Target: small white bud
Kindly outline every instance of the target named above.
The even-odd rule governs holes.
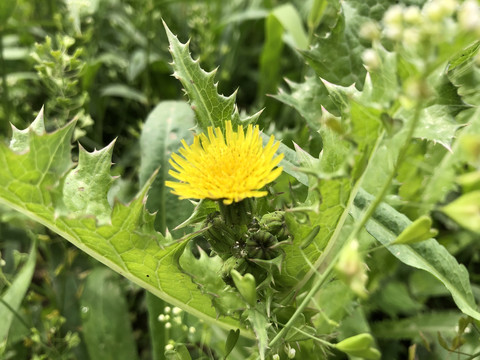
[[[398,41],[402,39],[403,27],[400,25],[394,25],[390,26],[386,26],[384,30],[384,33],[386,37],[392,40]]]
[[[444,14],[444,16],[450,16],[454,13],[458,6],[458,4],[456,0],[440,0],[440,5]]]
[[[404,14],[404,19],[407,23],[414,24],[418,24],[422,22],[422,16],[419,7],[415,6],[410,6],[405,9],[403,16]]]
[[[172,326],[173,325],[169,322],[166,322],[165,325],[165,329],[170,329]]]
[[[196,332],[196,328],[192,326],[188,329],[188,330],[190,334],[194,334]]]
[[[168,306],[167,305],[164,309],[164,313],[166,314],[170,312],[171,310],[172,309]]]
[[[368,21],[361,25],[360,31],[359,33],[362,38],[372,41],[377,40],[380,38],[380,30],[379,26],[376,22],[370,21]]]
[[[362,56],[362,60],[365,65],[369,71],[371,71],[379,68],[381,61],[376,51],[372,49],[367,49],[363,52]]]
[[[165,316],[164,314],[160,314],[158,317],[158,321],[162,322],[166,321]]]
[[[280,360],[280,356],[278,354],[274,354],[272,357],[272,360]]]
[[[444,16],[443,13],[442,7],[440,5],[438,1],[433,1],[426,3],[423,8],[423,11],[428,19],[434,22],[438,22],[442,20]]]
[[[480,7],[475,0],[466,0],[461,6],[458,12],[457,16],[459,24],[462,30],[467,31],[473,31],[478,32],[480,28]]]
[[[172,313],[175,315],[179,315],[182,311],[183,310],[177,307],[175,307],[172,309]]]
[[[418,45],[421,39],[421,35],[420,31],[416,28],[409,28],[404,31],[403,36],[403,40],[404,46],[408,47],[409,46],[414,46]]]
[[[383,21],[387,26],[396,25],[400,25],[402,24],[403,16],[403,6],[399,5],[395,5],[391,7],[385,12],[385,13],[383,17]]]
[[[174,345],[172,344],[167,344],[165,347],[165,351],[170,351],[174,349]]]
[[[296,354],[296,350],[294,348],[290,348],[288,351],[288,358],[290,359],[294,359]]]
[[[182,322],[182,318],[179,316],[175,316],[173,319],[173,320],[175,323],[180,325]]]

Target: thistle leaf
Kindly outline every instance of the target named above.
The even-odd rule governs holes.
[[[195,113],[197,122],[201,130],[206,131],[209,126],[215,127],[219,127],[224,131],[224,125],[226,120],[231,120],[234,128],[242,122],[255,123],[261,112],[259,112],[248,118],[241,120],[235,103],[236,99],[236,91],[228,97],[218,94],[215,81],[216,69],[208,73],[200,67],[199,60],[193,60],[190,54],[189,47],[189,42],[182,44],[164,22],[164,25],[170,45],[169,49],[173,59],[172,65],[174,69],[173,76],[181,81],[188,96],[191,106]]]
[[[184,248],[184,243],[178,243],[167,247],[165,238],[153,229],[154,216],[145,210],[146,194],[154,179],[154,175],[149,179],[136,197],[128,204],[115,203],[113,207],[107,206],[106,195],[112,181],[108,171],[113,144],[104,149],[90,154],[81,149],[79,164],[72,170],[71,147],[70,143],[75,124],[71,122],[64,127],[52,133],[44,133],[39,120],[35,125],[17,134],[10,148],[2,143],[0,147],[0,203],[18,211],[52,230],[88,254],[130,280],[168,302],[207,321],[213,322],[228,329],[239,327],[238,321],[227,317],[216,320],[216,314],[209,297],[203,294],[185,273],[181,271],[178,265],[178,259]],[[80,184],[88,186],[92,194],[74,196],[74,190],[79,188]]]

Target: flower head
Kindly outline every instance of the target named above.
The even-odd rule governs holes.
[[[239,202],[245,198],[266,196],[267,192],[260,189],[277,178],[282,173],[282,167],[276,167],[283,158],[283,154],[273,157],[279,146],[279,142],[275,142],[272,135],[267,145],[263,147],[258,126],[248,125],[245,134],[242,126],[238,126],[236,133],[233,129],[231,122],[226,121],[225,137],[220,128],[208,128],[208,137],[204,134],[195,136],[193,144],[189,146],[182,140],[183,147],[179,151],[183,157],[173,153],[170,163],[176,171],[170,170],[169,174],[181,182],[166,181],[166,186],[172,188],[174,193],[182,198],[207,199],[221,200],[227,205],[233,202]]]

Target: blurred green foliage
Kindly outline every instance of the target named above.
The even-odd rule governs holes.
[[[228,96],[238,89],[236,98],[241,118],[265,108],[259,124],[292,148],[294,140],[298,157],[305,150],[317,160],[321,150],[337,146],[338,176],[350,165],[350,150],[362,142],[348,137],[338,118],[345,114],[342,95],[363,89],[366,74],[364,53],[370,46],[369,40],[358,36],[363,21],[380,20],[391,2],[365,1],[338,2],[333,0],[285,1],[266,0],[200,1],[128,0],[1,0],[0,5],[0,69],[1,81],[0,132],[3,143],[11,137],[10,123],[23,130],[44,105],[46,128],[51,131],[76,118],[75,139],[87,150],[99,149],[117,139],[113,154],[113,175],[120,175],[107,196],[111,204],[118,200],[127,203],[187,134],[193,114],[182,102],[181,83],[172,77],[171,58],[162,19],[183,42],[189,38],[192,55],[207,72],[217,68],[218,93]],[[5,207],[0,207],[0,359],[188,359],[216,359],[229,354],[229,359],[247,359],[255,345],[253,341],[209,325],[175,307],[146,295],[142,289],[107,269],[51,231]],[[424,119],[441,119],[442,137],[430,130],[438,123],[424,123],[408,151],[408,158],[399,169],[387,202],[413,220],[429,212],[441,243],[469,272],[474,302],[480,302],[478,206],[480,179],[478,123],[453,144],[454,132],[478,114],[479,75],[478,42],[450,62],[450,67],[433,86],[437,101],[424,109]],[[426,272],[417,271],[401,263],[385,247],[370,249],[375,240],[365,230],[359,234],[360,250],[368,269],[368,300],[358,300],[344,283],[333,279],[315,297],[317,313],[316,330],[326,339],[343,339],[365,332],[372,333],[384,358],[447,359],[458,349],[464,354],[479,354],[479,322],[464,316],[454,305],[445,287]],[[392,54],[398,45],[390,38],[378,54],[391,71],[382,71],[383,78],[371,80],[382,87],[373,89],[369,100],[348,109],[352,114],[352,128],[359,116],[381,116],[389,137],[396,139],[398,121],[413,114],[378,114],[380,108],[394,104],[400,91],[391,85],[397,73],[406,79],[417,70]],[[179,238],[187,233],[184,229],[172,230],[187,218],[193,207],[179,206],[160,191],[146,205],[152,212],[160,208],[155,199],[169,207],[165,218],[156,217],[155,227],[168,238],[167,227]],[[287,174],[268,191],[277,195],[275,206],[282,207],[307,202],[317,195]],[[343,210],[347,185],[333,177],[321,191],[338,191],[338,204],[324,203],[317,221],[329,224],[321,215]],[[385,174],[380,166],[371,168],[363,185],[369,190],[377,189]],[[320,356],[311,340],[296,357]],[[380,148],[375,161],[382,166],[390,161],[389,149]],[[148,144],[156,141],[153,132],[163,133],[154,154]],[[278,319],[286,323],[293,310],[287,306]],[[346,355],[333,349],[325,358],[344,359]],[[157,118],[169,115],[176,121],[166,127]],[[326,124],[335,131],[327,134],[319,129]],[[357,152],[356,171],[364,171]],[[369,225],[381,233],[380,220]],[[287,358],[293,352],[287,347],[280,357]],[[321,233],[333,232],[331,228],[321,227]],[[302,225],[300,216],[289,220]],[[353,84],[357,85],[348,90],[339,87]],[[374,103],[381,92],[382,104]],[[353,225],[348,219],[344,233]],[[436,140],[440,146],[420,139]],[[304,226],[305,238],[312,231]],[[361,152],[372,151],[370,143]],[[424,4],[413,0],[404,4]],[[470,357],[458,353],[459,360]]]

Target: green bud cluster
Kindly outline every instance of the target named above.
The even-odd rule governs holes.
[[[269,261],[281,255],[282,251],[279,246],[280,243],[289,239],[290,235],[285,222],[284,212],[280,211],[265,214],[260,219],[251,215],[249,223],[245,223],[246,218],[241,217],[231,213],[229,215],[225,213],[225,208],[223,211],[211,213],[204,222],[204,225],[207,229],[205,233],[208,242],[213,252],[222,258],[224,262],[222,269],[222,278],[226,284],[234,285],[231,274],[233,269],[242,275],[249,273],[255,274],[261,278],[265,278],[260,273],[265,272],[254,263],[255,260],[264,260]],[[235,219],[243,219],[239,222]]]

